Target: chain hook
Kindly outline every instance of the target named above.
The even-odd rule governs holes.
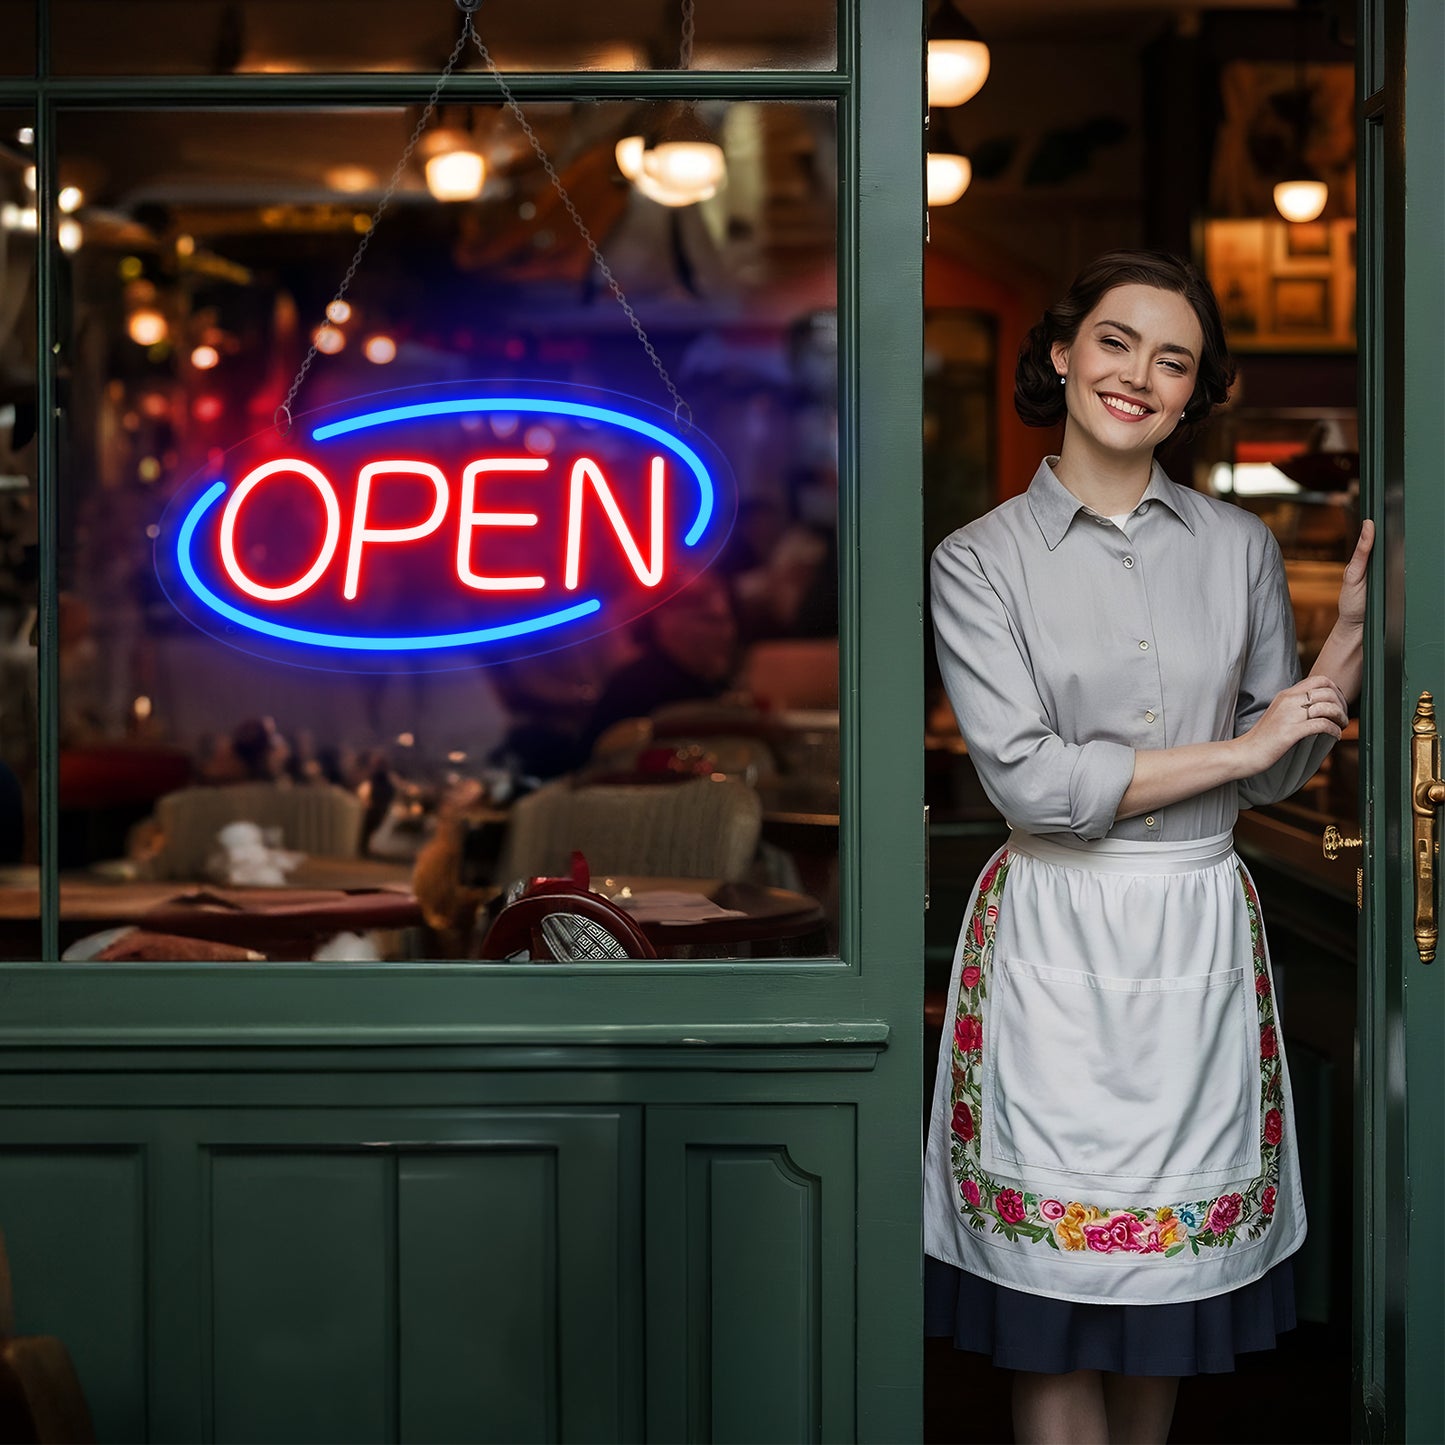
[[[685,400],[679,399],[676,403],[674,409],[674,422],[685,436],[693,430],[693,416],[692,409]]]
[[[273,422],[279,437],[283,440],[289,436],[293,426],[293,418],[290,406],[283,402],[276,409],[273,415]]]
[[[469,17],[475,14],[481,8],[482,0],[455,0],[458,9],[465,15]]]

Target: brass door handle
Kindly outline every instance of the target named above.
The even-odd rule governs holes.
[[[1440,779],[1440,739],[1432,694],[1427,691],[1421,693],[1413,721],[1411,744],[1412,759],[1411,782],[1416,940],[1422,963],[1428,963],[1434,960],[1438,941],[1438,926],[1436,914],[1436,862],[1439,850],[1437,810],[1445,800],[1445,782]]]
[[[1329,861],[1336,861],[1342,850],[1363,847],[1363,837],[1346,837],[1335,824],[1328,824],[1324,832],[1322,842],[1324,858]]]

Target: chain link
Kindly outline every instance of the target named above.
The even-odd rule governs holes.
[[[642,324],[564,185],[554,165],[479,34],[472,32],[477,50],[502,92],[509,109],[524,133],[575,227],[587,246],[595,263],[627,318],[639,341],[674,403],[674,420],[690,431],[692,423],[692,412],[673,381],[651,342]]]
[[[691,69],[695,35],[695,0],[683,0],[681,37],[679,61],[679,69],[685,71]]]
[[[457,0],[464,17],[462,31],[410,137],[330,305],[343,300],[415,148],[435,110],[441,92],[450,77],[468,39],[472,40],[567,212],[672,400],[674,421],[686,432],[693,427],[692,411],[671,378],[641,322],[569,194],[547,152],[472,22],[472,11]],[[273,420],[280,437],[288,436],[294,420],[291,407],[319,351],[313,338],[284,401],[276,409]],[[684,70],[690,66],[694,29],[694,0],[683,0],[683,25],[680,64]]]
[[[326,324],[330,323],[329,308],[344,299],[383,215],[387,210],[413,152],[435,111],[440,94],[456,65],[469,37],[475,35],[470,12],[464,10],[462,31],[429,97],[418,121],[396,165],[389,181],[327,310]],[[284,400],[276,410],[273,420],[281,437],[289,435],[292,423],[292,405],[318,352],[318,346],[313,339]]]

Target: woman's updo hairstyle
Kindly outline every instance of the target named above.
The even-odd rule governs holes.
[[[1015,378],[1015,408],[1027,426],[1054,426],[1066,418],[1066,402],[1051,353],[1055,343],[1072,344],[1082,323],[1109,290],[1125,285],[1144,285],[1181,295],[1191,306],[1199,322],[1203,339],[1194,392],[1181,418],[1181,425],[1192,427],[1206,418],[1214,407],[1226,401],[1235,376],[1217,300],[1207,281],[1192,264],[1172,254],[1152,251],[1115,251],[1102,255],[1079,272],[1068,293],[1029,332],[1020,347]]]

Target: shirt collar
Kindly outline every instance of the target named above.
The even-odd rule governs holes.
[[[1028,502],[1049,551],[1056,549],[1079,511],[1087,511],[1083,503],[1060,482],[1052,468],[1058,456],[1048,456],[1041,461],[1027,491]],[[1156,501],[1175,514],[1193,534],[1194,523],[1179,498],[1179,490],[1155,460],[1152,466],[1150,480],[1139,502]]]

